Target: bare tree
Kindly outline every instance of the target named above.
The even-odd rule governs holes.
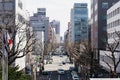
[[[115,32],[118,37],[118,39],[114,38],[113,37],[114,42],[112,43],[107,43],[107,50],[111,53],[107,54],[109,53],[105,53],[105,56],[110,60],[108,61],[107,62],[104,58],[103,61],[104,62],[105,62],[107,66],[108,66],[111,73],[111,76],[109,77],[117,77],[117,70],[118,66],[120,63],[120,56],[118,52],[120,52],[120,50],[118,48],[120,45],[120,32],[116,32],[118,31]],[[112,62],[110,63],[109,61],[110,61]],[[116,56],[117,54],[117,58]]]
[[[10,15],[11,16],[7,15],[6,14],[5,18],[2,19],[4,19],[2,24],[1,27],[4,25],[4,26],[6,29],[5,35],[7,35],[7,33],[9,33],[12,41],[12,47],[9,47],[9,44],[7,40],[6,39],[5,46],[6,44],[5,49],[8,54],[8,64],[10,65],[18,58],[24,57],[24,56],[30,52],[31,52],[34,50],[30,47],[35,43],[35,39],[33,38],[33,34],[29,34],[29,36],[27,36],[27,33],[30,33],[29,26],[29,22],[25,20],[25,19],[21,17],[20,20],[19,19],[16,23],[15,17]],[[1,52],[0,56],[2,56],[2,54],[5,54]]]
[[[86,73],[91,73],[91,77],[94,72],[94,69],[93,68],[95,64],[94,59],[94,53],[91,47],[90,42],[89,43],[86,41],[81,41],[79,42],[78,42],[69,47],[69,50],[70,54],[74,59],[75,66],[78,66],[76,67],[80,66],[81,66],[81,67],[83,71],[80,73],[82,73],[84,74],[82,74],[84,78],[86,77],[84,73],[85,73],[88,74]],[[89,70],[90,68],[90,72]]]

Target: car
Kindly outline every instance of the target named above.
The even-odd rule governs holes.
[[[105,76],[101,73],[102,74],[98,74],[98,77],[102,77],[101,78]]]
[[[59,63],[59,66],[62,66],[62,63]]]
[[[60,57],[63,57],[63,55],[60,55]]]
[[[52,61],[49,61],[49,64],[52,64]]]
[[[65,62],[62,62],[63,65],[65,65]]]
[[[79,80],[79,79],[78,75],[75,75],[71,77],[73,78],[71,79],[75,80]]]
[[[65,74],[65,73],[64,69],[59,69],[57,70],[58,74]]]
[[[75,69],[75,67],[69,67],[69,71],[74,71]]]
[[[42,75],[48,75],[50,73],[47,71],[42,71]]]
[[[71,74],[72,76],[77,75],[77,72],[76,71],[72,71]]]

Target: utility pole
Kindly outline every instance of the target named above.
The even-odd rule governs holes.
[[[8,80],[8,55],[5,49],[6,44],[5,46],[4,42],[4,38],[6,34],[5,33],[4,27],[2,30],[2,80]]]
[[[2,14],[2,18],[1,16],[2,20],[2,26],[1,24],[2,35],[2,80],[8,80],[8,55],[5,48],[6,46],[7,40],[6,36],[7,38],[6,31],[6,26],[4,24],[4,20],[5,22],[4,18],[6,17],[4,3],[5,5],[5,0],[2,0],[2,8],[3,6]]]

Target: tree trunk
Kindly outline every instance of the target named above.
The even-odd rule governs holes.
[[[91,52],[91,58],[90,69],[90,77],[92,77],[93,71],[93,52]]]

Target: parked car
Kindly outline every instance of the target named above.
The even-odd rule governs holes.
[[[72,76],[77,75],[77,72],[76,71],[72,71],[71,74]]]
[[[72,71],[71,73],[72,77],[73,80],[79,80],[79,76],[78,76],[76,71]]]
[[[59,63],[59,66],[62,66],[62,63]]]
[[[42,75],[48,75],[50,73],[47,71],[42,71]]]
[[[52,61],[49,61],[49,64],[52,64]]]
[[[79,80],[79,79],[78,75],[73,75],[72,78],[74,80]]]
[[[63,60],[62,64],[65,65],[66,64]]]
[[[75,67],[69,67],[69,71],[74,71],[75,69]]]
[[[60,55],[60,57],[63,57],[63,55]]]
[[[58,72],[60,74],[65,74],[65,73],[64,69],[58,69],[57,73]]]

